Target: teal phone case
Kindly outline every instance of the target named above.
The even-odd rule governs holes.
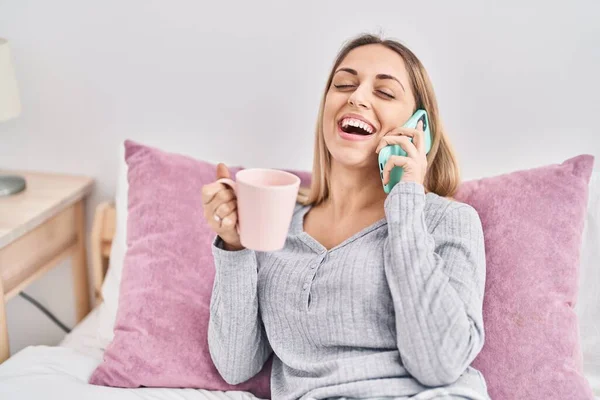
[[[403,169],[396,166],[392,168],[390,175],[390,179],[387,184],[383,184],[383,170],[390,156],[394,155],[407,156],[407,153],[402,149],[400,145],[388,145],[380,150],[378,157],[379,169],[384,191],[389,194],[393,187],[401,180],[403,173]],[[426,154],[428,154],[431,148],[431,136],[428,116],[425,110],[418,109],[403,126],[404,127],[415,129],[420,119],[423,120],[424,133]]]

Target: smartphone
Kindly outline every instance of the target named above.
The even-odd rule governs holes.
[[[396,166],[392,168],[389,181],[387,184],[383,184],[383,170],[390,156],[394,155],[407,156],[407,153],[402,149],[400,145],[388,145],[380,150],[378,157],[380,176],[382,181],[384,192],[389,194],[393,187],[401,180],[403,173],[402,167]],[[431,136],[428,116],[425,110],[419,108],[403,126],[409,128],[416,129],[419,120],[423,122],[423,127],[425,143],[426,154],[428,154],[431,148]]]

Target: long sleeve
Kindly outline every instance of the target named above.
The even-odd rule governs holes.
[[[228,251],[223,249],[221,240],[218,236],[213,243],[212,248],[216,271],[210,306],[210,316],[208,330],[208,341],[211,357],[217,369],[225,381],[230,384],[236,384],[244,382],[256,375],[262,368],[272,351],[267,339],[259,311],[257,289],[257,260],[254,251],[247,249],[236,251]]]
[[[393,300],[396,322],[398,348],[404,366],[413,377],[425,386],[441,386],[455,382],[477,356],[484,344],[484,335],[482,311],[485,282],[485,249],[481,222],[475,209],[463,203],[451,203],[430,233],[425,222],[426,197],[423,186],[414,182],[401,182],[393,188],[385,202],[385,210],[388,223],[388,237],[384,249],[384,263],[386,276]]]

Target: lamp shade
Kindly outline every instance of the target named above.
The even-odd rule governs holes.
[[[21,107],[17,83],[13,67],[8,40],[0,38],[0,121],[4,121],[18,116],[21,111]]]

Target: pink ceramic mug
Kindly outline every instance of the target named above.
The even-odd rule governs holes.
[[[222,178],[217,181],[232,187],[237,197],[238,228],[241,244],[246,248],[258,251],[274,251],[283,248],[289,229],[300,185],[300,178],[293,174],[276,169],[250,168],[235,173],[236,181],[226,178]]]

